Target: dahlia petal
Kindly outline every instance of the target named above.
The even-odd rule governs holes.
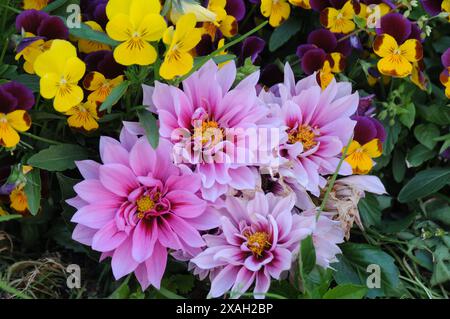
[[[132,253],[134,260],[140,263],[144,261],[152,255],[155,244],[157,241],[158,232],[157,221],[155,220],[147,222],[148,221],[141,220],[137,225],[134,230],[133,236]]]
[[[271,276],[275,279],[280,279],[280,276],[283,271],[288,270],[291,268],[292,260],[292,254],[288,249],[279,247],[278,248],[272,251],[274,258],[271,262],[266,265],[265,268]]]
[[[195,257],[196,258],[191,259],[191,263],[192,262],[202,269],[210,269],[218,267],[227,265],[228,264],[226,260],[218,259],[213,257],[216,255],[216,254],[224,249],[228,248],[230,246],[224,245],[220,246],[216,246],[212,247],[206,249]]]
[[[205,244],[198,231],[188,223],[188,222],[174,214],[170,214],[167,220],[170,225],[176,234],[187,243],[192,247],[201,247]]]
[[[231,289],[231,297],[235,299],[237,299],[238,298],[248,290],[255,280],[256,275],[255,273],[248,270],[244,267],[242,267],[239,271],[237,275],[235,283]]]
[[[225,237],[228,243],[231,245],[239,246],[241,243],[239,239],[235,234],[239,234],[239,230],[233,224],[230,220],[230,219],[224,216],[221,219],[222,230]]]
[[[102,252],[106,252],[111,251],[115,249],[119,246],[127,239],[128,235],[123,231],[119,231],[114,220],[112,220],[96,233],[93,238],[92,245],[92,249]]]
[[[157,242],[154,247],[153,252],[151,257],[146,260],[145,264],[147,269],[148,279],[153,286],[157,289],[160,289],[161,281],[164,274],[167,262],[167,249],[161,245]]]
[[[182,218],[194,218],[200,216],[205,210],[206,206],[206,202],[198,197],[193,193],[189,191],[176,190],[168,192],[165,197],[170,201],[171,205],[171,211],[178,216]]]
[[[75,193],[76,192],[80,198],[89,203],[96,204],[94,203],[100,202],[106,205],[116,206],[120,206],[122,201],[120,197],[106,189],[103,185],[99,180],[85,180],[74,186]]]
[[[254,172],[249,167],[243,166],[235,169],[230,169],[228,172],[231,179],[229,183],[230,186],[238,190],[253,189],[255,188],[255,180],[256,180]]]
[[[253,289],[255,299],[264,299],[266,294],[269,289],[270,285],[270,276],[264,271],[259,271],[256,275],[256,282],[254,290]]]
[[[97,231],[97,229],[93,229],[80,224],[78,224],[75,228],[72,234],[72,239],[85,245],[91,246],[92,244],[92,240],[94,236]]]
[[[99,168],[101,164],[91,160],[85,160],[83,161],[76,161],[75,163],[77,167],[84,179],[99,179]]]
[[[221,296],[227,292],[233,285],[236,281],[237,275],[240,267],[235,266],[231,265],[227,265],[218,273],[212,281],[210,293],[211,297],[216,298]]]
[[[78,210],[73,216],[71,220],[72,222],[76,223],[95,229],[100,229],[103,227],[114,218],[116,212],[116,208],[108,206],[102,203],[93,204],[87,205]]]
[[[132,191],[140,186],[137,181],[136,177],[133,173],[128,167],[121,164],[107,164],[100,167],[100,180],[104,187],[113,193],[119,196],[123,197],[127,197]]]
[[[129,157],[130,166],[136,176],[146,176],[153,171],[154,162],[156,161],[156,156],[155,152],[149,143],[146,137],[141,137],[136,143],[131,150]]]
[[[116,280],[121,278],[126,275],[127,275],[135,270],[139,263],[135,261],[132,257],[131,253],[132,249],[132,242],[131,237],[122,243],[119,247],[115,249],[112,259],[111,265],[113,274]]]

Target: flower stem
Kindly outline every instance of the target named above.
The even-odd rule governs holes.
[[[268,21],[265,21],[253,29],[241,36],[219,48],[210,54],[204,57],[197,63],[196,64],[189,73],[184,76],[179,78],[177,82],[178,84],[186,79],[192,74],[198,70],[207,62],[215,56],[226,50],[231,47],[241,42],[250,36],[258,31],[266,25],[268,24]]]
[[[38,136],[35,135],[27,132],[21,132],[21,134],[28,137],[36,140],[39,141],[54,145],[59,145],[64,143],[60,142],[45,138]]]
[[[325,208],[328,198],[335,183],[340,170],[343,163],[347,154],[349,148],[353,139],[353,135],[352,135],[347,144],[342,154],[342,156],[339,162],[335,172],[332,177],[330,181],[324,196],[322,203],[318,212],[317,211],[316,219],[318,220],[321,214]]]

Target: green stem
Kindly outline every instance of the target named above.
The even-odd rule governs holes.
[[[39,141],[54,145],[59,145],[64,143],[56,141],[41,137],[35,135],[27,132],[21,132],[21,134],[28,137],[36,140]]]
[[[16,289],[8,285],[6,282],[0,281],[0,289],[10,294],[12,294],[16,297],[22,299],[32,299],[31,297]]]
[[[253,29],[241,36],[219,48],[210,54],[202,58],[192,69],[189,73],[184,76],[179,78],[176,83],[178,83],[182,82],[195,72],[200,69],[203,65],[215,56],[226,50],[231,47],[241,42],[261,29],[268,24],[268,21],[265,21]]]
[[[352,135],[347,144],[342,154],[342,156],[334,173],[330,181],[324,196],[323,199],[322,203],[318,212],[317,211],[316,219],[318,220],[322,212],[325,208],[328,198],[333,188],[340,170],[343,163],[347,154],[349,148],[353,139],[353,135]]]

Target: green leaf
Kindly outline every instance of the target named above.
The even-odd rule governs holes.
[[[339,257],[339,262],[330,265],[337,270],[334,275],[335,279],[338,284],[346,284],[351,283],[359,285],[366,286],[368,277],[373,273],[367,270],[369,265],[378,265],[380,268],[380,288],[369,288],[367,296],[371,298],[379,296],[393,296],[398,297],[402,295],[404,290],[399,278],[399,271],[394,262],[392,257],[379,248],[367,244],[347,243],[340,246],[344,255]]]
[[[390,154],[394,148],[398,140],[399,135],[401,131],[401,125],[397,122],[396,122],[391,126],[388,121],[383,123],[383,124],[386,129],[386,139],[383,146],[383,155],[386,156]]]
[[[432,150],[431,150],[424,146],[420,144],[418,144],[411,150],[409,152],[406,158],[407,164],[410,167],[417,167],[421,165],[426,161],[431,159],[436,156],[436,152]]]
[[[401,203],[405,203],[411,201],[430,195],[437,192],[442,188],[450,183],[450,168],[433,168],[425,170],[420,172],[403,187],[399,194],[398,199]]]
[[[311,235],[301,241],[300,250],[300,259],[302,272],[302,276],[306,275],[311,272],[314,267],[316,263],[316,255],[312,237]]]
[[[341,284],[343,285],[339,285],[328,291],[327,291],[323,297],[323,299],[362,299],[366,294],[368,290],[368,288],[364,286],[352,284]]]
[[[396,220],[383,220],[381,227],[379,227],[380,229],[383,233],[394,234],[398,233],[408,228],[414,221],[416,217],[417,213],[413,212],[414,213],[409,213],[406,217]]]
[[[9,220],[19,219],[23,217],[22,215],[18,214],[10,214],[6,215],[0,216],[0,223],[2,222],[11,221]]]
[[[301,30],[301,24],[298,18],[297,19],[293,14],[287,21],[277,28],[275,29],[270,38],[269,43],[269,49],[272,53],[285,44],[296,34]]]
[[[63,171],[68,169],[72,169],[76,167],[75,161],[82,160],[86,159],[88,156],[86,150],[82,147],[77,145],[69,144],[61,144],[59,145],[55,145],[43,150],[36,154],[32,156],[28,159],[28,165],[39,168],[49,171]]]
[[[393,176],[396,182],[399,183],[403,181],[406,171],[406,167],[405,156],[402,151],[398,150],[395,150],[393,155],[392,168]]]
[[[414,123],[416,113],[415,106],[413,103],[409,103],[405,105],[405,108],[401,109],[402,111],[400,115],[399,114],[399,119],[402,124],[408,128],[411,128]]]
[[[69,0],[56,0],[52,2],[45,7],[44,7],[42,11],[49,12],[51,12],[59,8],[65,4]]]
[[[92,41],[108,45],[114,47],[116,46],[120,43],[110,38],[106,33],[93,30],[93,29],[84,23],[80,23],[80,28],[69,28],[70,34],[75,37],[82,39],[86,39]]]
[[[145,131],[146,132],[146,136],[149,142],[154,149],[158,148],[159,140],[159,130],[158,128],[156,119],[152,113],[146,110],[143,110],[138,112],[138,114],[139,120]]]
[[[128,276],[124,281],[108,298],[109,299],[128,299],[129,296],[131,292],[130,291],[130,287],[129,289],[128,283],[130,279],[130,276]]]
[[[421,144],[425,146],[429,149],[433,149],[436,145],[437,143],[438,142],[434,139],[439,137],[440,133],[439,128],[434,124],[431,123],[427,124],[422,124],[417,126],[414,130],[414,134],[416,138]]]
[[[378,202],[374,196],[370,194],[366,194],[366,197],[361,199],[358,204],[358,208],[362,219],[363,225],[367,227],[380,225],[381,219],[381,211],[379,207]]]
[[[26,184],[24,189],[27,199],[28,208],[31,214],[31,215],[35,216],[38,212],[40,208],[41,194],[41,185],[40,170],[34,167],[29,173],[25,175],[26,177]]]
[[[106,111],[111,112],[112,107],[115,105],[126,92],[130,84],[130,82],[128,81],[124,81],[113,89],[106,99],[102,104],[98,110],[103,111],[108,110]]]

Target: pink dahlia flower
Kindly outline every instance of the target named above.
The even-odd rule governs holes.
[[[206,211],[206,202],[197,196],[201,183],[200,175],[185,172],[173,165],[170,155],[172,146],[166,140],[161,140],[157,150],[152,149],[145,137],[139,138],[123,128],[120,141],[107,137],[102,137],[100,141],[100,153],[102,164],[89,160],[77,162],[77,166],[85,180],[74,186],[77,196],[67,202],[78,209],[71,221],[78,224],[72,234],[73,239],[90,246],[95,250],[103,253],[102,258],[112,256],[112,271],[117,280],[133,271],[144,290],[151,284],[158,289],[165,270],[168,249],[194,252],[205,244],[199,231],[214,228],[218,225],[217,218]]]
[[[279,279],[282,272],[290,269],[301,240],[311,233],[311,227],[303,227],[300,215],[293,214],[295,200],[294,196],[282,198],[269,193],[265,195],[259,191],[253,200],[248,201],[233,197],[226,197],[223,207],[217,210],[222,216],[220,220],[222,233],[215,235],[208,234],[203,236],[208,247],[191,261],[202,269],[215,271],[210,292],[211,297],[218,297],[231,290],[231,297],[237,298],[247,291],[255,283],[254,290],[255,298],[264,298],[264,294],[269,290],[271,278]]]
[[[154,89],[144,86],[144,103],[159,114],[161,136],[173,142],[176,161],[190,166],[194,172],[200,174],[202,181],[202,194],[205,199],[213,201],[227,192],[229,186],[237,190],[254,189],[257,171],[249,166],[255,162],[255,153],[259,146],[243,142],[249,138],[247,129],[256,129],[268,124],[267,119],[268,110],[258,98],[255,87],[259,77],[259,72],[254,73],[232,89],[236,76],[236,67],[232,61],[219,69],[215,63],[211,61],[184,81],[182,90],[172,86],[157,82]],[[152,101],[148,98],[152,94]]]
[[[324,91],[317,82],[314,74],[296,83],[290,66],[286,63],[285,72],[285,82],[274,87],[268,92],[263,92],[259,95],[267,104],[272,111],[273,115],[279,118],[286,133],[284,142],[280,147],[280,153],[288,161],[281,166],[278,171],[280,175],[299,184],[314,195],[318,196],[321,188],[325,187],[326,179],[322,176],[334,173],[337,167],[342,150],[347,144],[353,133],[356,122],[349,117],[356,112],[359,102],[358,93],[351,94],[352,88],[350,83],[337,83],[333,80]],[[342,175],[350,175],[352,170],[349,164],[344,162],[340,171]]]
[[[322,214],[317,221],[316,216],[316,210],[310,210],[303,212],[300,216],[300,226],[311,229],[312,233],[312,237],[316,255],[316,264],[324,268],[329,268],[331,263],[338,261],[335,255],[342,253],[340,249],[337,245],[344,242],[344,232],[339,221],[335,221],[326,216],[327,212]]]

